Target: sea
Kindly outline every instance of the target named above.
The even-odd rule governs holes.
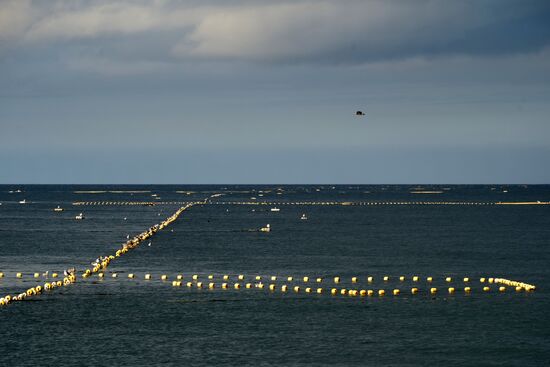
[[[101,278],[95,275],[0,308],[0,366],[547,366],[550,362],[550,209],[550,185],[0,185],[0,297],[22,293],[28,288],[53,280],[52,276],[74,266],[79,275],[98,257],[115,253],[126,240],[167,218],[186,203],[197,203],[182,213],[178,219],[136,248],[112,261]],[[508,287],[502,292],[488,278],[503,278],[535,285],[536,291],[527,292]],[[373,290],[373,296],[349,295],[349,290]],[[270,232],[259,231],[269,223]],[[81,212],[85,220],[74,219]]]

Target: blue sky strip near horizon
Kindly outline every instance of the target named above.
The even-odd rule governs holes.
[[[50,1],[0,0],[0,183],[396,183],[550,183],[550,9],[550,2],[529,0],[440,1],[432,0],[402,1],[245,1]],[[365,110],[367,117],[354,117],[355,110]]]

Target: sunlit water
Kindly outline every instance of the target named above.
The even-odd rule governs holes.
[[[543,366],[550,360],[550,301],[546,285],[550,274],[550,205],[503,206],[499,205],[395,205],[335,206],[277,205],[282,211],[272,212],[270,206],[224,205],[197,205],[184,212],[176,222],[133,251],[111,263],[103,281],[95,277],[0,309],[0,366],[17,365],[119,365],[138,366],[161,365],[340,365],[344,366],[479,365]],[[113,253],[129,235],[138,233],[172,214],[181,205],[133,206],[72,206],[74,201],[196,201],[217,193],[225,193],[213,201],[344,202],[463,201],[485,203],[504,201],[550,201],[550,186],[422,186],[423,191],[443,191],[439,194],[412,194],[416,186],[126,186],[28,186],[0,185],[0,269],[6,276],[0,279],[0,295],[18,293],[40,282],[32,277],[33,272],[60,271],[71,266],[83,271],[98,256]],[[300,293],[250,289],[189,289],[185,285],[194,273],[205,282],[211,273],[218,287],[224,274],[231,275],[230,285],[237,281],[237,274],[245,275],[244,283],[261,274],[265,283],[301,285]],[[343,288],[402,290],[401,296],[357,297],[305,294],[302,276],[310,276],[309,286],[331,289],[333,276],[341,276]],[[536,293],[482,292],[479,277],[501,277],[521,280],[538,286]],[[471,277],[472,294],[464,296],[462,277]],[[171,287],[175,274],[184,274],[184,287]],[[269,234],[253,231],[269,223],[273,229]],[[442,290],[433,297],[425,290],[432,286]],[[449,285],[457,287],[457,293],[449,296],[445,290]],[[418,296],[409,294],[413,285],[422,289]],[[80,211],[87,217],[82,221],[73,220]],[[152,273],[153,281],[143,280],[144,273]],[[422,279],[416,285],[410,280],[414,274]],[[360,278],[357,285],[350,284],[352,275]],[[432,285],[425,282],[427,275],[435,277]],[[366,276],[374,276],[375,283],[368,285]],[[169,282],[160,281],[161,274],[169,275]],[[25,274],[21,280],[14,277],[17,271]],[[136,273],[136,279],[127,279],[127,273]],[[108,191],[97,193],[75,193],[79,191]],[[59,204],[65,212],[51,210]],[[116,272],[120,275],[114,280],[109,273]],[[389,274],[389,283],[380,279]],[[443,279],[453,277],[452,285]],[[320,286],[314,280],[323,277]],[[309,220],[299,220],[305,213]]]

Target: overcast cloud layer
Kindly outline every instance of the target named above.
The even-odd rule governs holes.
[[[275,166],[279,182],[503,182],[549,182],[550,174],[539,170],[550,158],[549,132],[550,92],[550,3],[546,1],[427,1],[352,1],[50,1],[0,0],[0,162],[4,161],[0,182],[121,182],[182,183],[235,182],[273,182]],[[126,168],[143,159],[159,159],[167,154],[170,165],[148,178],[136,178]],[[50,173],[39,172],[47,155],[53,162],[65,156]],[[95,169],[91,177],[85,165],[99,166],[108,161],[110,170]],[[352,115],[356,109],[365,109],[368,117],[360,120]],[[515,152],[504,164],[497,157]],[[216,172],[195,161],[211,162]],[[327,166],[318,165],[316,157],[324,157]],[[442,159],[426,160],[431,151]],[[456,169],[441,169],[451,160]],[[214,164],[205,156],[218,156]]]

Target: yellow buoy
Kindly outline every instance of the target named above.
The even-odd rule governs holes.
[[[341,289],[340,292],[341,295],[346,295],[347,291],[345,288],[343,289]]]
[[[305,292],[307,293],[311,293],[312,289],[310,287],[306,287],[308,288],[305,288]]]
[[[39,278],[40,277],[40,273],[34,273],[34,278]]]
[[[286,292],[288,289],[287,285],[282,285],[281,287],[281,291],[284,292]]]
[[[517,292],[521,292],[523,288],[520,286],[516,286],[515,289]]]
[[[0,278],[3,278],[4,277],[4,273],[2,272],[0,272]]]
[[[259,275],[258,274],[255,278],[255,280],[261,280],[261,276]]]
[[[16,277],[18,278],[22,278],[23,274],[22,276],[22,273],[16,273]]]
[[[469,278],[468,277],[464,277],[463,280],[465,282],[469,282]]]
[[[105,277],[104,276],[104,274],[105,273],[102,272],[98,273],[98,277],[101,278]]]
[[[448,290],[449,294],[453,294],[455,292],[455,288],[453,287],[449,287]]]
[[[191,288],[193,285],[193,283],[191,282],[187,282],[186,285],[187,287]]]
[[[300,291],[300,287],[298,286],[296,286],[292,289],[294,289],[294,292],[299,292]]]
[[[399,295],[400,294],[400,290],[398,289],[394,289],[393,291],[393,295]]]
[[[331,295],[336,295],[337,293],[337,289],[333,288],[331,290]]]
[[[228,280],[229,279],[229,275],[223,275],[223,280]]]
[[[322,278],[320,277],[319,276],[316,280],[317,283],[321,283],[322,282]]]
[[[384,276],[383,279],[383,281],[387,282],[388,280],[389,282],[389,276]]]
[[[334,277],[334,283],[336,283],[336,284],[340,282],[340,277]]]
[[[239,276],[238,274],[238,280],[244,280],[244,275],[240,274]]]
[[[367,291],[363,289],[364,290],[360,290],[359,294],[361,295],[359,296],[365,296],[367,295]]]
[[[257,284],[257,288],[262,289],[264,288],[264,284],[260,282],[260,283]]]
[[[322,288],[317,288],[316,292],[318,293],[316,294],[320,294],[324,291],[323,290]]]
[[[502,286],[500,287],[499,288],[500,293],[501,292],[505,292],[506,291],[506,287]]]
[[[374,291],[372,290],[367,290],[367,295],[369,296],[373,296],[374,295]]]
[[[172,280],[172,286],[174,287],[178,286],[178,281],[174,280],[173,282]],[[180,284],[181,286],[181,281]]]
[[[426,280],[428,282],[432,282],[433,281],[433,277],[429,276],[431,277],[427,277]]]
[[[134,279],[134,274],[133,273],[129,273],[128,276],[128,278],[132,279],[133,277]]]
[[[418,293],[418,288],[412,288],[411,291],[412,294],[414,294]]]
[[[357,283],[357,277],[352,277],[351,281],[352,279],[352,283]]]
[[[163,275],[165,274],[161,275],[161,280],[167,280],[168,279],[167,275]]]
[[[275,286],[277,285],[274,284],[270,284],[269,286],[269,290],[274,291],[275,290]]]
[[[293,278],[294,277],[290,276],[287,278],[287,282],[288,280],[289,282],[293,280]]]
[[[469,287],[465,287],[464,290],[466,293],[470,293],[471,292],[471,288]]]
[[[228,288],[228,284],[226,283],[222,283],[222,289],[227,289]]]
[[[451,282],[452,280],[452,278],[450,277],[446,277],[445,281],[447,282]]]
[[[480,282],[483,283],[486,281],[486,278],[480,278]]]
[[[208,286],[210,290],[211,289],[214,289],[215,287],[215,283],[211,282],[210,282]]]
[[[433,294],[437,293],[437,288],[433,287],[431,288],[430,289],[430,293]]]
[[[367,279],[367,280],[369,283],[373,282],[373,277],[371,276],[370,275]]]
[[[211,280],[214,278],[214,275],[210,274],[209,276],[208,274],[208,279]]]
[[[151,274],[145,274],[145,280],[150,280],[151,278]]]
[[[384,296],[385,294],[385,290],[382,289],[378,291],[378,295],[380,296]]]
[[[495,282],[494,281],[494,278],[488,278],[488,282],[491,283]]]
[[[246,283],[245,286],[246,289],[248,289],[252,288],[252,284],[250,283]]]
[[[203,284],[202,282],[197,282],[196,285],[197,288],[202,288]]]
[[[277,276],[271,276],[270,280],[271,278],[271,281],[276,281],[277,280]]]
[[[483,286],[483,291],[487,292],[490,291],[490,287],[486,286],[484,288]]]
[[[405,276],[400,276],[399,279],[401,282],[405,280]]]
[[[176,280],[182,280],[183,279],[183,275],[182,274],[178,274],[176,278],[178,279]]]
[[[112,275],[112,278],[116,278],[118,276],[117,273],[112,273],[111,277]]]
[[[414,282],[418,282],[419,278],[418,276],[413,276],[412,279]]]
[[[303,278],[303,282],[308,282],[309,281],[309,277],[308,276],[304,276]]]
[[[195,275],[192,275],[192,279],[195,280],[197,280],[199,276],[197,274],[193,274]]]

